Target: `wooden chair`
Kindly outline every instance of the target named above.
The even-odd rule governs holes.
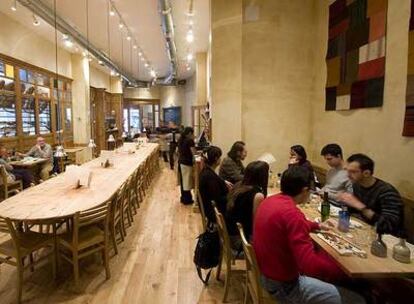
[[[106,279],[110,279],[109,258],[108,254],[109,248],[108,244],[109,230],[109,222],[110,204],[106,203],[100,206],[84,211],[76,213],[73,218],[73,230],[58,237],[59,242],[59,251],[64,259],[73,265],[74,277],[76,288],[79,288],[79,260],[96,252],[101,251],[104,262],[106,274]]]
[[[0,218],[0,231],[4,233],[10,234],[11,238],[1,243],[0,244],[0,264],[5,263],[16,267],[18,272],[17,279],[17,290],[18,288],[17,299],[18,303],[21,303],[22,297],[22,290],[24,269],[30,266],[32,272],[34,270],[34,264],[37,263],[47,256],[42,257],[35,262],[32,253],[48,246],[52,246],[54,255],[56,254],[54,238],[50,236],[29,231],[30,232],[22,232],[17,230],[9,218]],[[55,278],[56,272],[56,266],[55,261],[57,260],[53,257],[52,261],[53,269],[53,275]],[[26,257],[29,257],[30,262],[28,265],[24,265],[24,261]]]
[[[226,302],[227,300],[231,279],[233,272],[232,265],[235,265],[235,257],[231,249],[231,245],[229,236],[224,218],[222,214],[218,210],[216,206],[214,206],[214,210],[216,218],[217,227],[220,239],[221,244],[221,248],[220,261],[217,270],[216,279],[220,281],[220,276],[222,263],[224,258],[226,265],[225,288],[223,298],[223,302]]]
[[[260,283],[260,271],[257,262],[255,253],[253,248],[251,244],[247,240],[244,234],[243,228],[241,224],[237,222],[237,225],[241,239],[246,263],[246,286],[245,293],[244,304],[247,304],[250,299],[256,304],[275,303],[275,302],[271,297],[262,287]]]
[[[13,181],[12,182],[8,181],[8,174],[5,167],[2,165],[0,165],[0,176],[2,183],[0,190],[4,199],[6,199],[12,195],[21,192],[23,189],[23,185],[21,180],[17,180]]]
[[[202,198],[199,189],[197,189],[196,192],[197,197],[198,201],[198,206],[199,204],[201,218],[203,229],[203,231],[206,231],[207,225],[207,216],[206,218],[204,207]]]
[[[116,193],[111,200],[111,207],[109,224],[110,228],[110,235],[112,242],[114,248],[115,254],[118,254],[117,241],[117,232],[118,230],[122,242],[124,241],[126,234],[124,222],[124,211],[123,213],[124,208],[126,192],[125,187],[125,183]]]

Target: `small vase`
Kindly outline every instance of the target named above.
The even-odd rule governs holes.
[[[393,258],[398,261],[402,263],[407,263],[407,264],[411,262],[411,254],[410,249],[406,246],[406,242],[405,239],[401,238],[400,237],[400,241],[393,247]]]

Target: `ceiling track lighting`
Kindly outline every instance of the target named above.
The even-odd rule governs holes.
[[[39,26],[40,24],[40,23],[35,14],[32,15],[33,21],[33,25],[35,26]]]
[[[14,0],[12,3],[11,10],[13,11],[17,11],[17,0]]]
[[[131,36],[127,36],[126,40],[127,39],[129,42],[131,40]]]
[[[119,23],[119,27],[121,30],[124,26],[124,24],[123,23]]]
[[[188,33],[187,31],[186,39],[188,43],[192,43],[194,41],[194,37],[193,30],[191,29],[189,29]]]

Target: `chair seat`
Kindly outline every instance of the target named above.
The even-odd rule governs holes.
[[[30,231],[28,232],[21,232],[17,233],[17,237],[20,243],[22,254],[24,256],[37,249],[43,248],[45,244],[53,242],[53,238],[47,235]],[[8,256],[17,257],[17,251],[14,246],[12,239],[9,239],[0,244],[0,253],[4,254]]]
[[[78,239],[79,245],[78,249],[81,250],[89,247],[103,242],[105,238],[104,235],[104,231],[96,225],[92,225],[90,226],[82,227],[79,231]],[[72,232],[70,232],[59,236],[60,243],[66,247],[72,249],[72,239],[73,237]]]

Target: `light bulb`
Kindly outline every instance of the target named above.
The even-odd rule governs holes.
[[[156,72],[153,70],[151,70],[150,73],[153,78],[157,77],[156,76]]]
[[[194,40],[194,35],[192,30],[190,29],[187,34],[186,37],[187,42],[192,43]]]
[[[145,67],[148,67],[150,65],[147,63],[145,63]]]
[[[190,52],[187,56],[187,61],[192,61],[193,59],[193,54],[191,53]]]
[[[17,7],[16,0],[14,0],[12,5],[11,8],[12,11],[17,11]]]
[[[119,25],[120,30],[121,29],[125,26],[121,23]]]
[[[114,16],[115,14],[115,13],[113,9],[114,8],[111,8],[109,14],[110,16]]]
[[[115,71],[111,70],[110,74],[111,76],[115,76],[116,72],[115,74]]]
[[[141,57],[142,56],[142,52],[140,52],[137,54]]]
[[[134,45],[133,48],[136,49],[137,49],[137,45]]]
[[[129,36],[128,35],[126,39],[129,41],[131,40],[131,37]]]

